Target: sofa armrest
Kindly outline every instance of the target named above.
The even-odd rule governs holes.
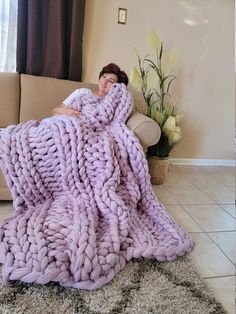
[[[141,113],[137,112],[130,116],[130,117],[127,122],[127,126],[132,130],[133,130],[137,137],[139,138],[140,142],[146,152],[147,147],[156,144],[159,140],[161,135],[161,131],[159,125],[154,121],[150,118]]]

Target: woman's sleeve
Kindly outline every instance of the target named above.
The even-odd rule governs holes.
[[[84,94],[90,94],[92,93],[91,90],[90,90],[86,88],[79,88],[81,89],[77,89],[70,94],[64,101],[63,99],[63,103],[67,106],[72,105],[73,101],[77,98],[78,98],[79,95]]]

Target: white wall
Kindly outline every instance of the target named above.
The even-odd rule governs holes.
[[[177,63],[175,72],[178,77],[173,90],[176,99],[180,99],[180,104],[185,117],[182,125],[183,133],[183,138],[180,144],[173,150],[172,157],[179,158],[224,159],[234,159],[234,125],[235,113],[234,79],[235,75],[234,64],[234,0],[114,0],[86,0],[86,6],[84,36],[83,61],[83,82],[97,82],[97,77],[101,68],[110,62],[116,62],[129,74],[131,67],[137,65],[137,59],[134,50],[135,46],[141,55],[147,52],[146,44],[148,31],[152,27],[158,32],[166,47],[170,49],[175,47],[177,51]],[[117,24],[118,7],[128,8],[127,25]]]

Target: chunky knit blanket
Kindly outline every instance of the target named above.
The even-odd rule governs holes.
[[[61,285],[90,290],[99,288],[110,281],[125,265],[130,259],[139,257],[154,258],[160,261],[171,261],[191,250],[193,242],[189,235],[177,225],[173,221],[155,197],[151,186],[147,163],[142,147],[132,131],[124,125],[132,110],[132,100],[124,84],[114,84],[107,96],[82,95],[71,105],[82,112],[79,117],[57,116],[44,119],[40,122],[32,120],[22,124],[10,126],[0,132],[0,157],[2,169],[13,197],[14,211],[13,216],[3,221],[0,227],[0,261],[3,265],[3,282],[18,280],[28,283],[46,284],[51,281],[57,282]]]

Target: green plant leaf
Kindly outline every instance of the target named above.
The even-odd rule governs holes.
[[[163,43],[161,42],[160,54],[159,55],[159,60],[161,60],[163,51]]]
[[[169,81],[167,88],[167,94],[169,92],[170,86],[172,82],[176,79],[176,76],[172,76],[174,77]]]

